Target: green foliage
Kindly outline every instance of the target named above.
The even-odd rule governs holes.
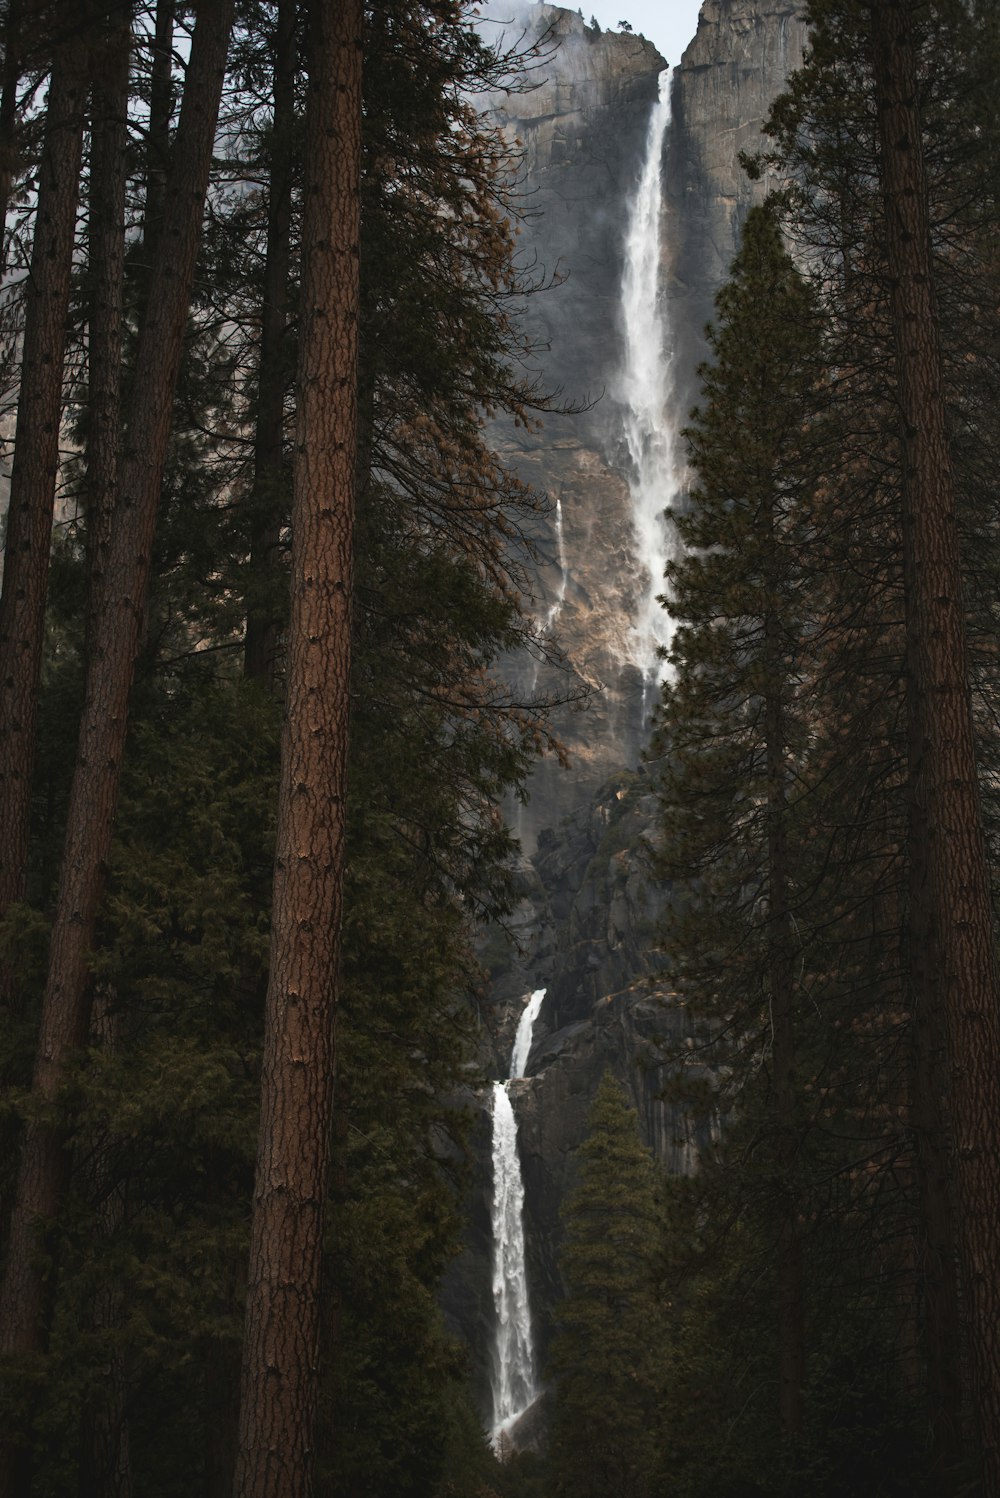
[[[663,942],[675,985],[694,1009],[720,1070],[720,1104],[731,1052],[761,1056],[767,1045],[767,973],[770,954],[769,838],[773,833],[774,757],[780,758],[784,835],[791,839],[797,913],[809,878],[805,833],[815,815],[803,766],[812,731],[808,686],[822,596],[813,559],[822,548],[816,501],[827,435],[817,413],[822,401],[821,322],[815,294],[789,260],[773,212],[755,208],[747,221],[731,280],[718,298],[719,327],[709,333],[714,360],[702,369],[703,399],[687,434],[694,476],[689,508],[673,515],[685,551],[668,569],[668,587],[677,624],[653,752],[662,757],[659,789],[664,832],[658,872],[689,892],[672,906]],[[745,1067],[731,1073],[733,1090],[742,1089]],[[783,742],[773,742],[776,717]]]
[[[663,1395],[663,1311],[652,1281],[661,1225],[657,1172],[651,1156],[639,1139],[637,1117],[619,1083],[608,1073],[600,1084],[590,1116],[588,1135],[579,1150],[579,1182],[564,1204],[565,1240],[559,1263],[568,1291],[557,1312],[558,1333],[551,1352],[554,1381],[549,1490],[552,1494],[579,1494],[589,1498],[640,1498],[652,1492]]]
[[[485,417],[504,410],[523,423],[542,400],[524,373],[528,351],[513,316],[521,293],[505,196],[506,147],[469,101],[517,64],[482,43],[464,5],[388,1],[367,9],[360,463],[348,856],[325,1324],[327,1338],[319,1492],[430,1496],[467,1470],[487,1492],[514,1493],[473,1424],[449,1414],[464,1403],[462,1358],[442,1324],[435,1291],[458,1240],[466,1116],[452,1098],[467,1076],[479,970],[471,955],[473,922],[508,909],[510,839],[497,808],[547,739],[539,711],[524,712],[491,676],[498,655],[522,647],[535,626],[521,615],[517,561],[526,519],[539,505],[501,466],[485,441]],[[35,1366],[9,1368],[0,1406],[9,1431],[33,1426],[36,1494],[60,1498],[87,1483],[89,1432],[125,1408],[135,1490],[153,1498],[228,1491],[238,1385],[245,1249],[254,1158],[261,1017],[266,980],[280,704],[237,675],[247,605],[280,588],[287,535],[287,462],[264,495],[252,484],[262,270],[266,242],[275,5],[243,3],[231,63],[226,158],[217,163],[165,480],[117,830],[93,964],[96,1021],[58,1106],[73,1169],[70,1196],[46,1242],[54,1310],[49,1348]],[[26,1012],[4,1016],[4,1076],[13,1079],[6,1119],[31,1112],[27,1088],[86,647],[86,512],[61,537],[52,577],[30,903],[12,911],[0,936],[16,967]],[[292,200],[285,413],[292,414],[299,183]],[[280,564],[263,580],[249,553],[263,519],[273,525]],[[129,269],[130,337],[145,278],[137,240]],[[85,464],[75,457],[66,470],[73,492],[82,488]],[[87,433],[86,384],[78,381],[79,435]]]
[[[906,1252],[889,1227],[914,1210],[899,1112],[907,1017],[900,1008],[899,955],[885,903],[900,879],[899,700],[885,676],[901,668],[902,641],[890,613],[899,578],[885,562],[895,540],[891,524],[848,487],[862,468],[839,405],[848,371],[830,375],[831,332],[818,295],[785,251],[775,207],[752,210],[710,340],[713,356],[688,436],[694,479],[690,510],[674,517],[687,550],[670,569],[672,607],[679,620],[658,730],[664,834],[660,871],[683,887],[663,939],[674,982],[694,1013],[694,1044],[682,1062],[677,1090],[703,1101],[707,1082],[720,1127],[696,1181],[676,1186],[668,1210],[666,1278],[672,1295],[664,1474],[681,1494],[840,1492],[847,1477],[842,1446],[850,1446],[857,1492],[920,1491],[920,1439],[909,1387],[893,1351],[908,1329]],[[779,1417],[779,1336],[790,1328],[779,1272],[782,1234],[791,1219],[801,1255],[806,1357],[801,1428],[789,1431]],[[775,988],[775,951],[786,965],[783,989]],[[705,1417],[723,1434],[706,1448]]]

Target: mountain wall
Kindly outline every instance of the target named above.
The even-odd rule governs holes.
[[[623,418],[621,290],[625,231],[665,62],[644,37],[592,31],[575,12],[534,4],[518,15],[533,36],[546,36],[550,55],[533,90],[494,101],[497,114],[521,149],[522,258],[541,287],[525,306],[541,384],[561,393],[566,408],[536,432],[498,426],[495,442],[510,463],[551,501],[548,523],[539,530],[533,604],[561,666],[543,658],[509,664],[517,689],[581,698],[556,713],[556,727],[569,752],[569,770],[547,762],[534,776],[528,806],[510,809],[523,846],[515,948],[497,931],[483,946],[493,982],[484,1054],[492,1075],[505,1076],[511,1039],[528,994],[547,988],[524,1081],[512,1084],[524,1178],[530,1288],[542,1360],[558,1295],[559,1212],[594,1092],[606,1067],[629,1087],[649,1142],[670,1171],[691,1171],[711,1121],[686,1116],[662,1098],[669,1054],[685,1044],[689,1022],[683,996],[670,992],[654,960],[655,932],[671,893],[648,877],[647,857],[659,833],[651,770],[641,763],[651,693],[634,656],[635,622],[647,575],[635,543]],[[663,418],[679,431],[692,401],[706,320],[736,249],[741,221],[767,184],[752,184],[738,165],[739,152],[756,149],[765,112],[802,54],[806,32],[796,0],[704,0],[697,31],[671,81],[672,122],[664,142],[660,236],[661,296],[669,332],[672,398]],[[481,1169],[470,1206],[469,1245],[446,1286],[446,1310],[472,1346],[483,1410],[488,1408],[488,1351],[493,1332],[490,1274],[490,1174],[488,1101],[483,1097],[478,1139]]]

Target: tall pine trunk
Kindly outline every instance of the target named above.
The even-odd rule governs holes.
[[[779,1411],[783,1429],[791,1439],[801,1430],[805,1376],[805,1343],[802,1254],[798,1195],[793,1182],[799,1143],[796,1115],[796,1058],[792,914],[790,909],[785,711],[781,693],[780,620],[769,612],[764,619],[766,672],[768,680],[764,701],[767,780],[768,954],[768,985],[771,1008],[774,1115],[779,1194],[777,1259],[779,1378]],[[765,522],[774,536],[773,512]],[[772,553],[779,549],[775,540]]]
[[[95,623],[67,822],[33,1084],[36,1102],[50,1106],[59,1094],[68,1057],[86,1038],[89,1021],[88,960],[110,844],[126,733],[128,701],[146,604],[152,543],[205,200],[233,14],[233,0],[203,0],[198,9],[182,110],[169,181],[163,232],[159,238],[148,309],[140,335],[101,610]],[[27,1126],[0,1302],[0,1353],[17,1355],[43,1346],[45,1283],[37,1252],[40,1233],[56,1218],[63,1194],[67,1164],[60,1131],[40,1113]],[[17,1489],[0,1484],[0,1490],[14,1498]]]
[[[86,541],[89,577],[88,640],[99,612],[109,550],[113,512],[117,491],[119,452],[121,440],[121,383],[124,316],[126,184],[128,160],[128,113],[131,40],[131,6],[125,6],[111,16],[104,48],[95,61],[92,95],[91,158],[89,203],[88,434],[86,493]]]
[[[293,481],[291,612],[262,1089],[261,1122],[251,1240],[236,1494],[241,1498],[298,1498],[311,1492],[318,1382],[321,1255],[329,1163],[344,854],[349,706],[354,498],[357,432],[362,0],[329,6],[314,0],[309,11],[309,91],[298,400]]]
[[[21,76],[22,26],[22,12],[24,0],[7,0],[3,13],[2,28],[3,61],[0,73],[0,276],[6,271],[6,244],[5,225],[18,167],[17,94]]]
[[[274,45],[274,108],[271,135],[267,235],[259,357],[253,484],[250,499],[251,527],[247,613],[244,649],[245,676],[272,685],[274,678],[278,634],[282,613],[276,598],[279,571],[277,561],[280,539],[286,382],[285,374],[290,256],[294,128],[296,40],[296,8],[292,0],[279,0]]]
[[[937,977],[947,1036],[961,1278],[966,1297],[971,1373],[988,1496],[1000,1496],[1000,1198],[1000,1022],[989,883],[982,826],[969,689],[952,463],[942,385],[942,361],[934,298],[927,183],[923,157],[910,0],[873,0],[871,11],[875,89],[902,436],[903,476],[903,536],[908,639],[914,643],[911,665],[918,738],[914,771],[925,792],[926,844],[911,854],[925,857]]]
[[[87,36],[71,26],[56,54],[49,88],[31,262],[26,295],[25,327],[0,608],[0,916],[24,895],[29,841],[30,801],[53,516],[58,469],[64,354],[78,203],[78,191],[87,85]],[[9,978],[0,979],[8,1003],[11,997]]]
[[[150,109],[146,149],[146,175],[143,223],[143,245],[148,269],[151,269],[158,234],[163,218],[170,149],[170,125],[173,112],[173,46],[176,0],[157,0],[156,5],[150,81]]]
[[[949,1147],[946,1099],[948,1090],[944,1022],[938,985],[941,970],[936,941],[934,904],[929,887],[929,852],[921,702],[912,670],[907,669],[908,791],[908,887],[905,970],[912,1016],[909,1123],[914,1145],[919,1200],[918,1249],[918,1288],[922,1298],[928,1428],[931,1434],[931,1466],[942,1497],[955,1490],[962,1444],[962,1363],[953,1197],[949,1176]],[[908,661],[912,661],[916,639],[908,643]],[[906,592],[912,596],[914,580],[907,578]]]

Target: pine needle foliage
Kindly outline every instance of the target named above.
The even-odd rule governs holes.
[[[652,1493],[663,1395],[663,1311],[653,1282],[661,1219],[658,1172],[651,1155],[639,1138],[637,1115],[619,1082],[606,1072],[595,1097],[585,1139],[578,1152],[578,1181],[562,1209],[565,1237],[559,1261],[567,1292],[557,1311],[557,1335],[552,1348],[553,1405],[549,1490],[554,1495],[580,1494],[590,1498],[643,1498]]]

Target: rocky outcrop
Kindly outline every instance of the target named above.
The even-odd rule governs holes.
[[[626,226],[644,156],[649,123],[665,61],[650,43],[638,35],[595,32],[574,12],[543,4],[521,11],[530,36],[543,37],[547,62],[532,76],[537,86],[496,100],[496,113],[519,151],[522,267],[538,290],[527,298],[525,321],[534,342],[538,383],[563,405],[537,433],[499,426],[494,436],[500,451],[553,507],[536,536],[539,560],[530,577],[535,611],[565,663],[560,671],[542,660],[510,663],[517,690],[576,700],[555,716],[555,728],[569,751],[569,771],[546,765],[537,774],[528,808],[509,810],[527,851],[533,851],[539,832],[587,803],[608,775],[639,760],[649,706],[634,658],[633,633],[646,580],[643,557],[637,555],[629,491],[621,395],[623,348],[620,301]],[[671,81],[673,122],[665,144],[662,233],[663,295],[672,336],[673,422],[680,429],[694,396],[694,373],[704,353],[703,328],[735,251],[742,217],[768,184],[753,184],[739,166],[739,153],[758,147],[762,120],[805,44],[797,0],[705,0],[697,31]],[[561,510],[561,538],[556,529],[556,502]]]
[[[678,402],[687,410],[695,395],[694,373],[703,351],[702,329],[713,313],[714,296],[725,279],[737,248],[740,227],[750,206],[775,184],[766,179],[753,183],[739,164],[741,153],[753,154],[761,147],[761,125],[790,72],[800,64],[807,40],[803,0],[703,0],[696,33],[674,75],[672,94],[673,121],[666,165],[671,277],[668,292],[675,306],[673,321],[678,334],[676,389]]]
[[[496,113],[518,148],[521,265],[529,282],[540,288],[527,299],[525,319],[534,345],[539,388],[554,395],[555,408],[539,433],[501,426],[494,433],[497,446],[522,477],[548,498],[553,511],[538,535],[539,562],[532,575],[535,613],[565,664],[557,669],[543,661],[510,663],[509,672],[520,692],[573,700],[574,705],[556,714],[555,728],[570,754],[569,771],[545,764],[537,774],[528,808],[510,811],[526,850],[533,850],[538,830],[586,804],[610,773],[636,761],[642,737],[642,680],[631,659],[630,636],[638,602],[637,565],[616,386],[622,361],[619,309],[624,231],[664,59],[645,38],[590,30],[576,12],[541,4],[527,8],[525,23],[549,60],[531,77],[538,85],[497,101]],[[561,506],[562,536],[556,534],[554,506]]]

